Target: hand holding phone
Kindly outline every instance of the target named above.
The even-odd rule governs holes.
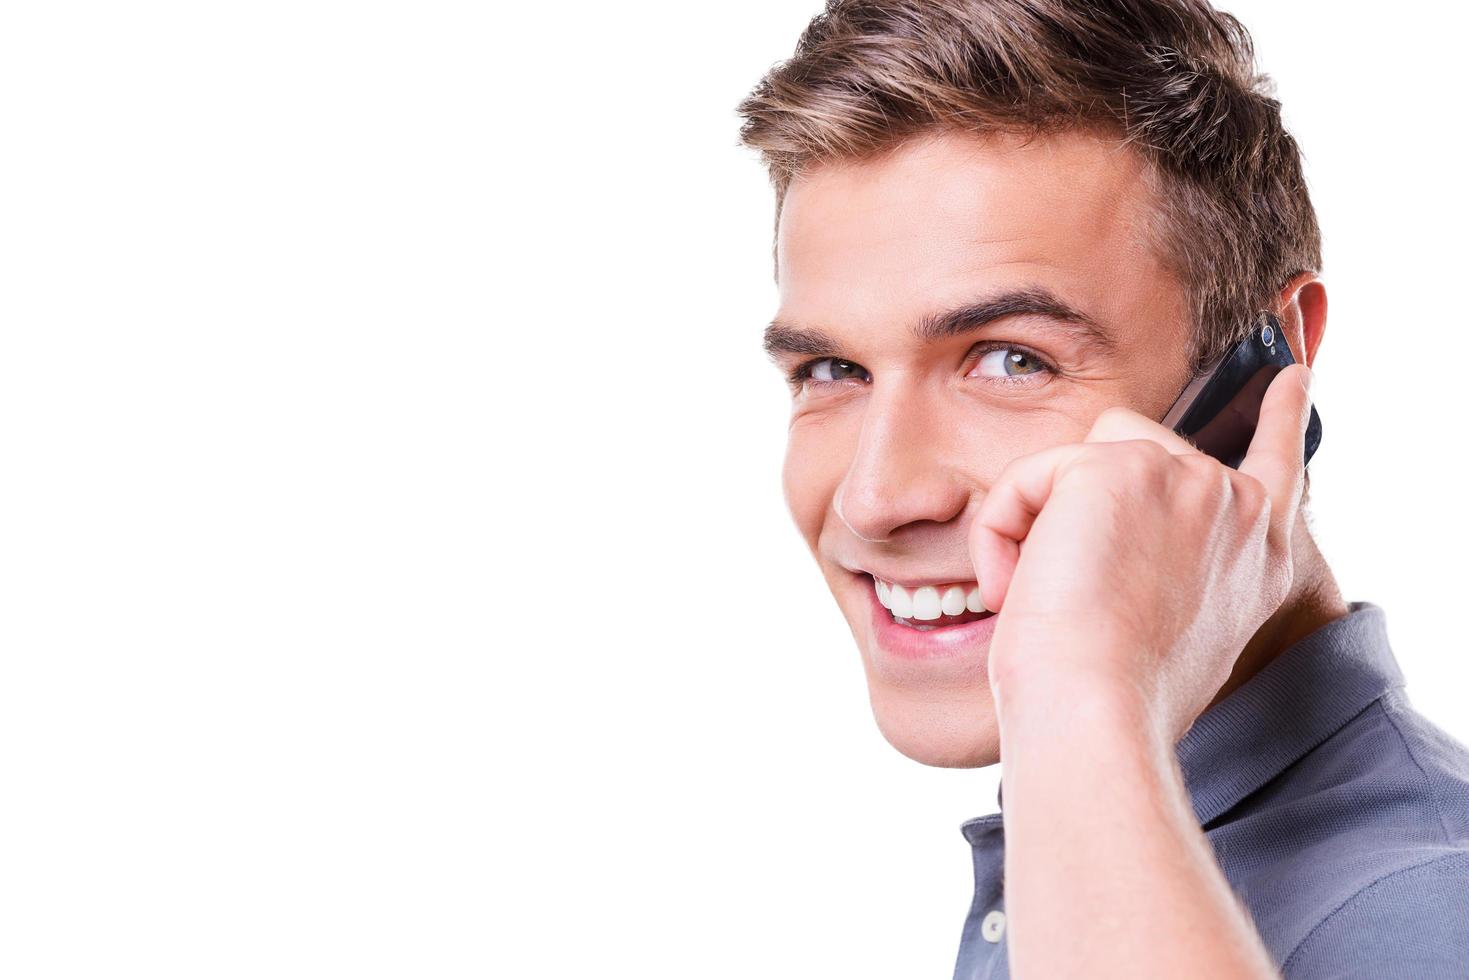
[[[1236,470],[1245,456],[1258,423],[1260,409],[1266,389],[1279,371],[1295,362],[1281,328],[1279,319],[1272,313],[1262,311],[1252,332],[1201,371],[1183,390],[1161,422],[1202,450]],[[1314,403],[1305,436],[1304,461],[1308,463],[1319,445],[1322,427]]]

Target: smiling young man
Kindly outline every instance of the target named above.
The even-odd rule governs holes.
[[[1257,74],[1245,29],[1200,0],[833,0],[740,106],[743,144],[760,150],[775,185],[778,311],[764,344],[790,382],[793,404],[783,481],[787,503],[858,643],[877,725],[899,752],[935,767],[1003,766],[1000,812],[964,822],[977,877],[954,977],[1469,977],[1469,753],[1410,707],[1378,605],[1345,601],[1306,524],[1303,453],[1310,371],[1327,325],[1318,228],[1295,145]],[[1158,423],[1195,371],[1246,333],[1262,310],[1276,312],[1297,362],[1270,385],[1250,452],[1236,471],[1208,456]]]

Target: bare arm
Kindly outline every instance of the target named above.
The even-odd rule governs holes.
[[[1150,733],[1146,716],[1121,696],[1050,683],[1033,698],[1022,692],[1032,678],[1000,706],[1006,849],[1007,936],[1014,976],[1020,980],[1069,976],[1146,978],[1279,978],[1248,914],[1230,888],[1195,817],[1171,748]]]

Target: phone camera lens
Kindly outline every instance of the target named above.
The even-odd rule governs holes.
[[[1263,329],[1261,337],[1263,344],[1268,347],[1274,345],[1275,337],[1273,326],[1267,324]]]

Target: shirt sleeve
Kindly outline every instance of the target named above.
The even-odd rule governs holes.
[[[1446,980],[1469,980],[1469,852],[1455,852],[1391,873],[1367,886],[1320,922],[1285,960],[1281,970],[1285,980]]]

